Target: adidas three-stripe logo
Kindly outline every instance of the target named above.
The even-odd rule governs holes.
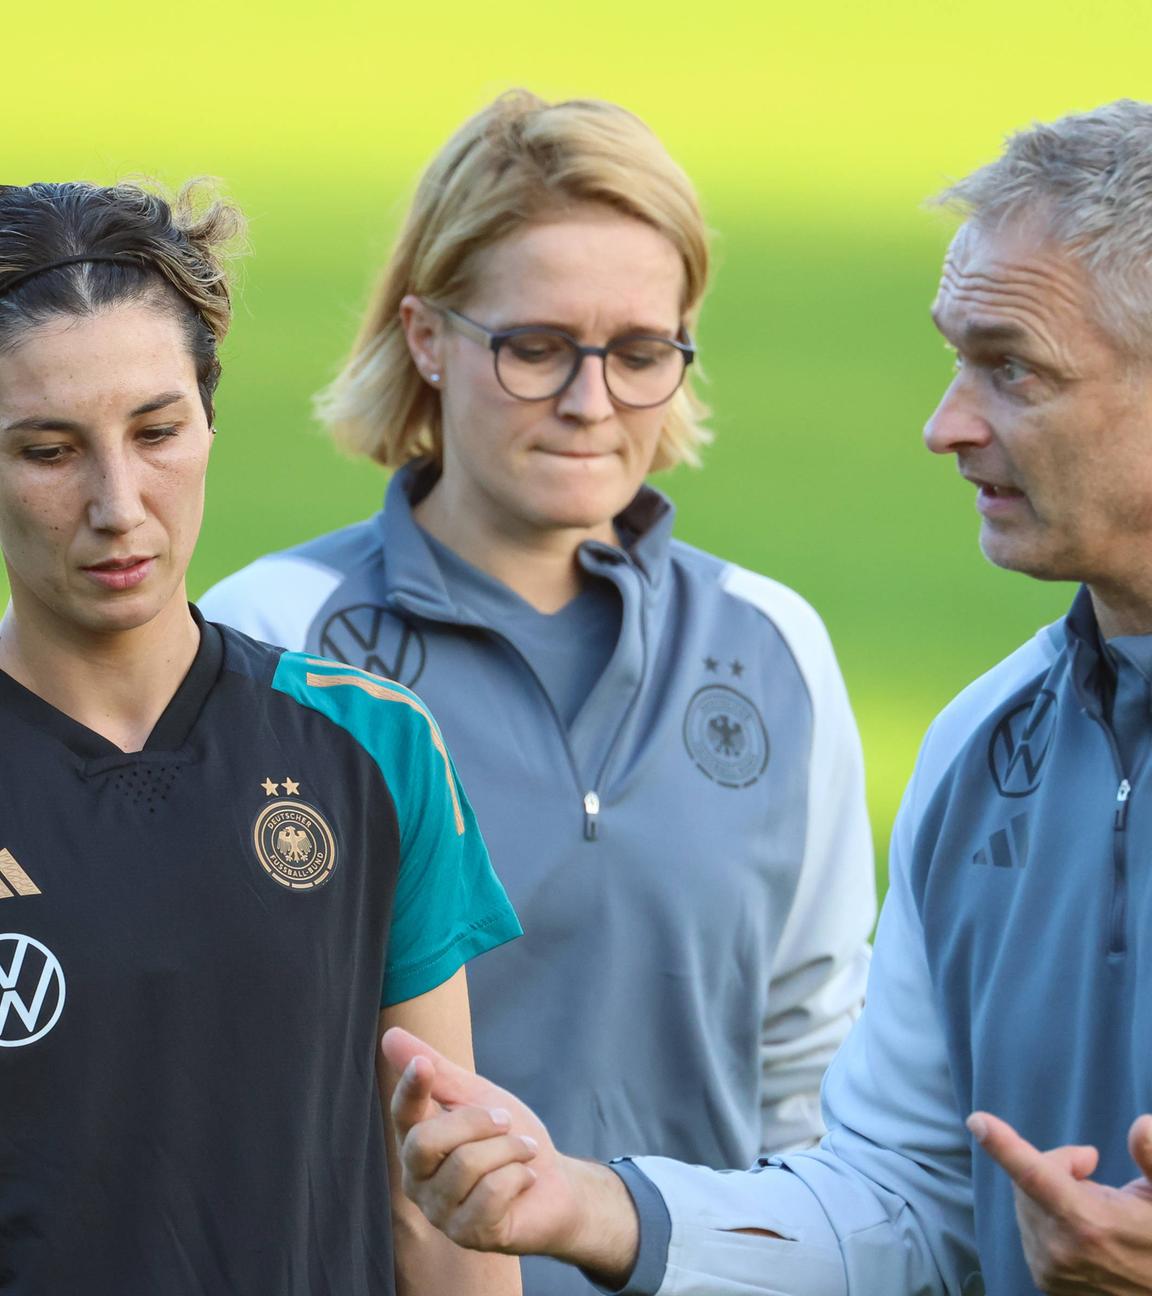
[[[40,895],[41,891],[7,848],[1,848],[0,854],[0,900],[21,896]]]

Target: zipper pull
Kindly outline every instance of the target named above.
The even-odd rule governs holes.
[[[1125,827],[1129,797],[1131,793],[1131,785],[1125,777],[1119,784],[1116,796],[1117,806],[1114,823],[1115,830],[1121,830]]]
[[[585,815],[584,826],[584,834],[585,840],[592,841],[597,840],[598,830],[597,818],[600,812],[600,799],[596,791],[589,791],[584,795],[583,802]]]

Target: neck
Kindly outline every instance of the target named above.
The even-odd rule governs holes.
[[[425,531],[476,567],[509,587],[521,598],[541,612],[554,613],[581,592],[585,577],[576,555],[582,542],[593,539],[616,546],[619,542],[611,521],[593,527],[533,528],[506,518],[490,519],[479,515],[472,509],[454,508],[443,489],[443,478],[413,510],[414,517]]]
[[[192,664],[199,646],[199,633],[182,593],[149,623],[127,631],[97,632],[21,614],[16,596],[0,624],[0,669],[57,709],[126,751],[140,751]]]

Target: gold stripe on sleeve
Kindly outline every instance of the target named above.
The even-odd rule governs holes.
[[[440,734],[429,712],[411,696],[388,687],[381,681],[371,676],[355,674],[320,674],[306,672],[306,682],[309,687],[324,688],[346,685],[358,688],[378,699],[402,703],[417,711],[428,723],[432,740],[444,763],[446,779],[452,802],[457,836],[465,835],[465,824],[447,750]]]

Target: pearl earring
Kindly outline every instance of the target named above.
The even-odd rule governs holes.
[[[435,384],[440,382],[441,376],[439,373],[431,373],[429,376],[429,381]]]

